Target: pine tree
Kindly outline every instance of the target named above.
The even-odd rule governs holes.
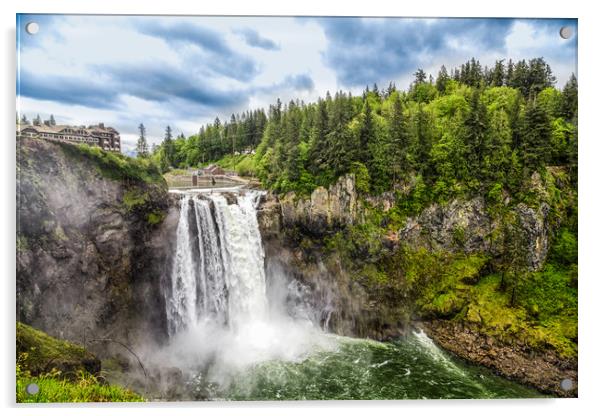
[[[387,98],[391,96],[395,91],[396,93],[396,86],[394,82],[390,82],[386,91],[385,98]]]
[[[543,166],[550,161],[551,155],[551,127],[549,118],[545,109],[535,98],[528,102],[525,112],[524,132],[522,136],[523,144],[522,142],[523,155],[525,166],[531,170],[537,169]]]
[[[491,72],[489,85],[495,87],[499,87],[504,85],[504,80],[506,72],[504,66],[503,60],[497,60],[492,71]]]
[[[43,123],[42,122],[40,115],[38,114],[33,120],[33,125],[35,126],[39,126]]]
[[[576,117],[578,108],[578,86],[577,79],[573,73],[570,77],[563,89],[562,94],[562,106],[561,110],[563,117],[567,120],[572,120]]]
[[[357,156],[358,160],[368,167],[371,157],[370,150],[370,146],[374,141],[375,137],[373,116],[372,115],[372,110],[368,100],[365,99],[362,112],[363,116],[361,120],[361,125],[359,131],[359,149],[357,149]]]
[[[56,122],[54,117],[52,114],[50,115],[49,124],[52,126],[56,126]]]
[[[444,94],[447,84],[449,80],[450,79],[445,66],[442,66],[438,74],[436,81],[436,87],[440,94]]]
[[[530,76],[529,71],[529,67],[525,60],[520,60],[516,65],[513,70],[509,85],[510,87],[519,89],[524,98],[529,96],[530,88],[529,78]]]
[[[409,156],[413,162],[413,168],[415,169],[423,175],[429,174],[430,170],[430,153],[433,143],[432,121],[428,113],[424,109],[424,104],[418,104],[418,111],[414,116],[412,132],[413,134],[411,142]]]
[[[137,154],[138,156],[143,158],[148,157],[148,144],[146,138],[146,129],[142,122],[138,127],[139,132],[139,136],[136,147]]]
[[[481,92],[476,88],[472,93],[470,100],[470,109],[464,124],[465,126],[465,142],[469,167],[474,174],[479,174],[481,169],[488,127],[489,127],[486,107],[482,102],[480,98]]]
[[[394,98],[391,116],[389,122],[389,132],[391,147],[390,151],[391,161],[391,168],[393,175],[393,181],[395,182],[404,174],[408,172],[410,167],[408,158],[409,144],[408,126],[404,116],[400,97],[398,95]]]
[[[504,80],[504,85],[507,86],[511,86],[512,83],[514,78],[514,64],[512,60],[513,59],[509,59]]]
[[[526,81],[526,87],[528,87],[528,91],[531,95],[535,96],[544,89],[548,87],[552,87],[555,83],[556,79],[551,70],[550,66],[549,66],[542,57],[530,60],[529,63],[528,73]]]
[[[326,102],[319,98],[316,111],[314,125],[311,134],[309,146],[309,169],[311,173],[317,176],[321,171],[324,172],[330,168],[327,158],[326,145],[326,137],[329,131],[329,120]]]
[[[164,139],[162,145],[162,151],[161,166],[163,171],[167,170],[174,165],[175,161],[175,149],[173,140],[172,131],[171,127],[169,125],[166,127]]]
[[[424,73],[423,69],[419,68],[414,74],[415,78],[414,83],[416,85],[426,82],[427,77],[425,71]]]
[[[28,120],[26,115],[24,113],[21,118],[21,123],[19,124],[25,125],[29,125],[29,120]]]

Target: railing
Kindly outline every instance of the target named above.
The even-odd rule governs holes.
[[[170,189],[208,188],[228,187],[247,184],[247,181],[239,177],[223,175],[206,175],[202,176],[188,175],[179,175],[171,178],[167,178],[168,185]]]

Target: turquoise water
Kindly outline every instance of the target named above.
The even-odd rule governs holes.
[[[422,334],[414,334],[402,340],[387,343],[338,337],[339,345],[335,350],[317,352],[297,362],[270,361],[256,365],[237,375],[227,388],[212,388],[211,399],[232,400],[352,400],[431,399],[501,398],[525,398],[546,397],[535,390],[498,376],[485,368],[470,365],[454,358],[434,345],[431,340]]]

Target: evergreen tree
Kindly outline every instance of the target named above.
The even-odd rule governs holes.
[[[138,156],[143,158],[148,157],[148,145],[146,137],[146,129],[142,122],[138,127],[139,133],[139,137],[137,141],[136,150]]]
[[[175,158],[175,148],[173,140],[172,131],[171,127],[169,125],[166,127],[164,139],[162,145],[161,169],[165,171],[174,166]]]
[[[33,125],[35,126],[39,126],[43,123],[42,122],[40,115],[38,114],[33,120]]]
[[[509,59],[504,80],[504,85],[509,86],[510,86],[511,88],[514,77],[514,64],[512,60],[513,59]]]
[[[419,104],[417,113],[414,116],[411,142],[409,156],[412,161],[412,167],[424,176],[430,174],[430,153],[433,142],[432,120],[429,115],[424,109],[424,105]]]
[[[563,89],[562,94],[562,99],[561,112],[563,116],[566,120],[572,120],[576,117],[578,108],[578,86],[577,79],[574,74],[572,74]]]
[[[387,98],[391,96],[395,91],[396,93],[396,86],[394,82],[390,82],[386,91],[385,97]]]
[[[530,170],[534,170],[539,168],[549,162],[551,157],[551,128],[550,121],[544,107],[534,98],[528,102],[525,112],[524,131],[522,137],[523,142],[522,147],[525,166]]]
[[[440,94],[444,93],[448,82],[450,79],[445,66],[442,66],[438,74],[436,81],[436,87]]]
[[[368,100],[364,100],[361,123],[359,131],[359,149],[357,149],[357,157],[360,162],[367,166],[369,165],[371,157],[370,152],[370,145],[375,141],[374,124],[371,107]]]
[[[427,77],[425,71],[424,73],[423,69],[419,68],[414,74],[415,78],[414,83],[415,85],[420,84],[426,82]]]
[[[521,60],[515,66],[512,73],[512,77],[509,81],[509,85],[510,87],[519,89],[523,97],[528,97],[530,90],[529,78],[530,76],[529,71],[529,67],[525,60]]]
[[[552,73],[550,66],[541,58],[536,58],[529,61],[528,76],[527,74],[526,85],[529,93],[534,96],[546,88],[551,87],[555,84],[556,80],[555,76]]]
[[[410,167],[408,158],[409,144],[408,126],[403,114],[402,104],[399,95],[396,95],[393,102],[393,106],[391,116],[389,122],[389,133],[391,145],[390,153],[391,159],[391,170],[393,174],[393,182],[397,181],[403,174],[408,172]]]
[[[490,85],[494,87],[499,87],[504,85],[504,80],[506,72],[504,66],[503,60],[497,60],[491,73],[489,86]]]
[[[52,126],[56,126],[56,122],[54,117],[52,114],[50,115],[49,124]]]
[[[470,109],[467,117],[465,121],[465,142],[469,167],[474,174],[481,176],[479,173],[482,163],[488,127],[487,109],[480,99],[481,92],[476,88],[472,93],[470,101]]]

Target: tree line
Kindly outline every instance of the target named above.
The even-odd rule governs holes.
[[[532,172],[548,165],[565,165],[576,181],[577,153],[577,79],[573,74],[561,90],[554,88],[556,78],[543,58],[513,62],[497,61],[492,68],[483,67],[475,58],[450,71],[442,67],[435,79],[419,68],[408,91],[398,90],[393,82],[383,91],[375,85],[357,96],[340,91],[311,103],[294,100],[285,105],[279,100],[268,108],[267,116],[262,109],[234,116],[225,124],[219,120],[202,127],[197,135],[173,139],[170,127],[166,128],[165,140],[150,155],[163,168],[193,166],[217,160],[228,154],[248,153],[253,148],[252,163],[254,172],[266,186],[278,192],[296,191],[306,193],[318,186],[327,186],[346,173],[356,173],[359,188],[368,193],[381,193],[411,181],[415,190],[426,189],[443,198],[448,194],[462,192],[499,192],[503,189],[516,190]]]

